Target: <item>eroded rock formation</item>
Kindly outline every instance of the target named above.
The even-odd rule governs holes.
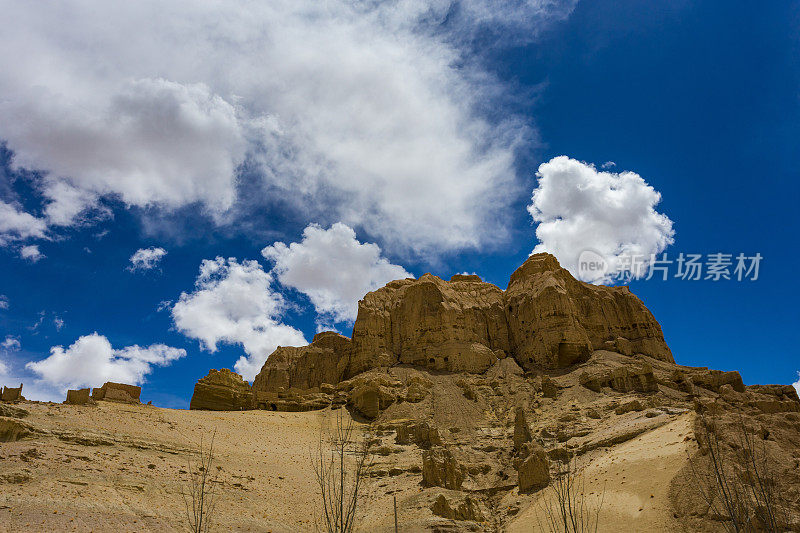
[[[417,279],[394,280],[382,288],[366,295],[359,305],[358,316],[353,328],[352,347],[345,374],[349,377],[371,368],[401,363],[441,370],[481,373],[490,367],[497,358],[505,357],[510,349],[503,291],[491,284],[482,282],[477,276],[454,276],[450,282],[429,274]]]
[[[350,351],[351,340],[335,332],[322,332],[315,335],[311,344],[303,347],[280,347],[272,354],[253,382],[253,390],[263,392],[276,392],[292,388],[305,389],[320,387],[323,383],[336,384],[342,380]]]
[[[132,385],[112,382],[106,382],[103,386],[92,390],[92,400],[101,400],[116,401],[128,403],[140,403],[141,387]]]
[[[228,375],[211,374],[197,383],[192,408],[223,409],[265,408],[274,410],[303,411],[347,403],[369,420],[396,401],[420,402],[429,392],[423,381],[400,384],[358,378],[369,370],[404,365],[441,371],[480,375],[491,368],[504,375],[509,371],[530,372],[562,368],[587,361],[594,351],[605,350],[628,356],[644,356],[669,363],[674,361],[657,322],[639,299],[623,287],[597,287],[576,280],[549,254],[535,254],[513,273],[505,291],[472,275],[455,275],[448,281],[427,273],[418,279],[395,280],[361,299],[351,339],[334,332],[317,333],[311,344],[301,347],[279,347],[268,359],[253,382],[251,399],[245,383]],[[653,391],[656,384],[646,364],[635,367],[623,365],[585,375],[585,386],[594,390],[609,387],[621,391]],[[559,388],[544,374],[540,383],[546,397],[556,397]],[[729,377],[713,375],[697,385],[717,387]],[[687,381],[685,387],[695,387],[695,381]]]
[[[548,485],[550,481],[550,463],[548,455],[542,446],[534,443],[526,443],[522,448],[520,456],[516,463],[518,474],[519,491],[523,493],[538,490]]]
[[[66,397],[65,404],[76,405],[84,405],[89,404],[91,400],[90,395],[90,388],[84,388],[82,389],[72,390],[68,390]]]
[[[512,274],[505,296],[505,300],[512,353],[520,365],[527,370],[535,368],[558,368],[585,361],[594,350],[611,347],[624,355],[639,353],[664,361],[673,361],[672,355],[665,341],[659,324],[642,302],[625,287],[609,287],[592,285],[578,281],[549,254],[535,254]]]
[[[274,392],[293,388],[308,389],[349,379],[369,369],[404,364],[451,372],[482,373],[494,365],[497,360],[510,356],[526,370],[559,368],[586,361],[594,350],[609,349],[627,355],[641,354],[669,362],[674,361],[658,323],[642,302],[625,287],[594,286],[575,280],[550,254],[535,254],[513,273],[506,292],[474,275],[457,275],[446,281],[428,273],[416,279],[396,280],[368,294],[361,300],[351,339],[332,332],[319,333],[308,347],[281,347],[271,355],[254,382],[254,391]]]
[[[422,470],[423,484],[430,487],[435,486],[441,487],[453,490],[460,490],[465,476],[465,468],[459,463],[450,449],[442,446],[438,446],[423,451],[422,456],[423,465]]]
[[[15,388],[4,386],[2,392],[0,396],[0,400],[6,402],[16,402],[25,400],[22,394],[23,383],[21,383],[19,387]]]
[[[254,409],[255,405],[253,392],[249,384],[239,375],[227,369],[216,370],[212,369],[206,377],[202,378],[196,383],[190,403],[190,409],[197,409],[221,411],[233,411]]]

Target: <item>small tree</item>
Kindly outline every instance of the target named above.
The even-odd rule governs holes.
[[[317,450],[312,456],[312,462],[321,497],[321,516],[316,518],[317,528],[330,533],[351,533],[355,529],[356,513],[363,481],[366,475],[370,459],[368,435],[357,428],[352,419],[345,420],[341,408],[337,413],[334,427],[323,425],[320,432],[320,438]]]
[[[210,444],[206,450],[202,436],[199,449],[196,453],[196,460],[193,465],[192,454],[187,458],[189,475],[189,488],[184,487],[183,494],[188,529],[193,533],[207,533],[210,529],[215,509],[216,499],[216,476],[211,472],[214,461],[214,443],[216,431],[213,432]]]
[[[767,454],[765,441],[748,428],[742,415],[730,429],[730,442],[726,442],[721,421],[710,419],[702,413],[697,420],[699,445],[707,460],[703,462],[690,458],[692,472],[703,499],[716,515],[725,517],[724,528],[731,532],[781,532],[780,523],[785,521],[781,505],[781,495],[777,489],[775,469]]]
[[[599,521],[599,515],[603,505],[605,493],[601,493],[598,505],[593,510],[589,504],[587,495],[585,491],[585,477],[577,475],[577,466],[574,458],[572,461],[558,462],[557,470],[548,489],[552,498],[545,497],[542,501],[541,507],[546,520],[543,525],[537,514],[537,520],[540,529],[555,533],[594,533],[598,531]]]

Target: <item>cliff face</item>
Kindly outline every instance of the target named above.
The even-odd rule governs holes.
[[[315,335],[311,344],[303,347],[279,347],[270,357],[254,380],[253,391],[275,392],[292,388],[307,389],[318,387],[323,383],[335,384],[341,381],[351,348],[351,340],[334,332],[323,332]]]
[[[514,272],[506,291],[483,281],[477,276],[456,275],[448,282],[430,274],[414,279],[397,280],[367,295],[361,301],[351,340],[334,333],[318,334],[310,346],[298,348],[280,348],[270,356],[254,383],[254,389],[272,392],[293,387],[303,389],[317,387],[323,383],[335,384],[373,368],[407,364],[442,371],[482,373],[500,359],[511,355],[525,370],[561,368],[586,361],[594,350],[609,349],[626,355],[643,354],[662,361],[673,362],[671,353],[664,340],[660,326],[641,301],[625,287],[594,286],[575,280],[550,254],[535,254]]]
[[[236,411],[254,409],[253,393],[249,385],[241,376],[226,369],[216,370],[212,369],[206,377],[202,378],[196,383],[190,403],[190,409],[197,409],[221,411]]]
[[[457,275],[447,281],[431,275],[395,281],[363,297],[351,339],[333,332],[318,333],[309,346],[277,349],[268,359],[252,386],[230,371],[214,371],[197,384],[191,408],[235,410],[249,408],[287,412],[321,410],[320,418],[339,415],[371,421],[370,446],[375,455],[369,473],[371,502],[361,512],[371,531],[394,531],[388,510],[397,505],[409,530],[488,531],[530,531],[543,501],[537,495],[566,464],[574,464],[591,493],[611,495],[596,511],[603,531],[720,530],[720,515],[698,491],[695,462],[704,460],[697,447],[708,440],[697,417],[711,418],[725,449],[741,448],[737,429],[743,422],[773,463],[776,492],[785,496],[779,505],[790,521],[782,530],[800,531],[800,475],[797,446],[800,429],[800,400],[792,386],[746,386],[738,373],[676,365],[653,314],[627,288],[593,286],[575,280],[552,256],[541,254],[530,257],[512,276],[505,291],[474,276]],[[249,421],[284,419],[283,415],[244,418]],[[632,517],[630,501],[645,502]]]
[[[353,329],[352,350],[346,376],[351,377],[370,368],[401,363],[448,371],[483,372],[499,357],[504,357],[510,349],[507,323],[504,308],[503,291],[491,284],[482,282],[477,276],[456,276],[449,282],[427,273],[418,280],[399,280],[366,295],[359,305],[358,315]]]
[[[585,361],[594,350],[607,349],[627,355],[639,353],[667,362],[674,362],[671,352],[666,344],[659,324],[642,302],[625,287],[613,287],[597,286],[578,281],[549,254],[537,254],[532,256],[512,274],[505,296],[506,313],[513,354],[518,363],[527,370],[537,367],[549,369],[563,367]]]

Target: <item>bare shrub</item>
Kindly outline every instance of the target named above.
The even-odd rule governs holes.
[[[189,486],[182,491],[185,507],[187,528],[193,533],[207,533],[210,529],[215,511],[216,497],[216,476],[211,472],[214,464],[214,443],[216,431],[213,432],[209,446],[206,449],[202,436],[199,448],[195,454],[195,461],[190,454],[187,459],[189,476]]]
[[[599,515],[603,505],[605,495],[604,491],[598,496],[599,500],[596,506],[590,505],[590,495],[586,495],[585,477],[577,473],[577,467],[575,459],[571,461],[557,463],[557,469],[548,488],[550,498],[545,496],[540,503],[540,508],[542,512],[537,514],[538,529],[555,533],[597,533],[599,525]],[[544,515],[546,520],[542,523],[539,514]]]
[[[777,490],[775,466],[768,458],[765,440],[747,427],[743,417],[726,430],[719,420],[712,420],[701,414],[698,419],[698,439],[705,461],[689,458],[692,472],[704,501],[717,516],[723,517],[726,531],[735,532],[781,532],[780,523],[786,523],[781,503],[781,493]]]
[[[320,516],[316,517],[316,529],[332,533],[350,533],[355,530],[356,514],[362,487],[370,460],[369,443],[370,439],[368,434],[357,427],[351,418],[346,420],[341,408],[337,412],[334,427],[322,424],[318,447],[311,459],[321,497],[321,505]]]

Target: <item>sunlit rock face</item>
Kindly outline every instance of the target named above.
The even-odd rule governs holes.
[[[254,409],[253,393],[248,382],[239,375],[227,369],[216,370],[212,368],[207,376],[203,377],[196,383],[190,403],[190,409],[196,409],[220,411],[236,411]]]
[[[521,366],[527,370],[534,368],[559,368],[585,361],[595,349],[610,349],[628,355],[639,353],[667,362],[674,361],[659,324],[642,302],[625,287],[611,287],[591,285],[577,280],[566,270],[560,267],[554,256],[547,254],[537,254],[532,256],[512,274],[505,296],[507,320],[513,355]]]
[[[265,391],[315,388],[324,383],[334,384],[370,369],[405,364],[441,371],[483,373],[499,359],[511,356],[526,370],[561,368],[586,361],[594,350],[608,349],[627,355],[641,354],[672,363],[673,357],[664,340],[660,326],[644,304],[625,287],[594,286],[577,280],[550,254],[535,254],[514,272],[505,291],[472,275],[455,275],[448,281],[427,273],[419,278],[392,281],[382,288],[367,294],[361,301],[351,340],[333,332],[318,334],[310,346],[295,348],[280,348],[270,356],[254,383],[254,389]]]

